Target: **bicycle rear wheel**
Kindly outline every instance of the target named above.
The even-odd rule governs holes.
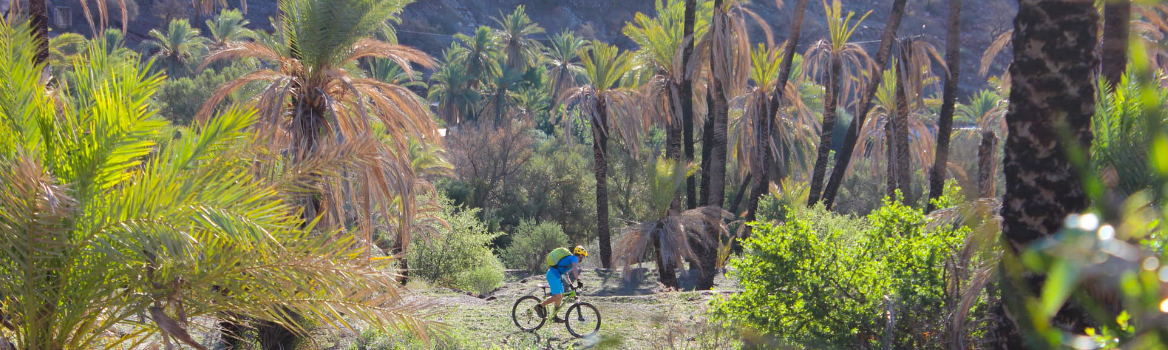
[[[593,335],[597,333],[601,324],[601,316],[597,308],[592,305],[585,302],[581,302],[573,305],[567,310],[565,317],[567,330],[574,336],[579,338]]]
[[[511,316],[514,324],[522,330],[530,332],[539,329],[545,322],[547,317],[540,317],[533,308],[538,305],[543,301],[535,296],[528,295],[520,298],[514,304]]]

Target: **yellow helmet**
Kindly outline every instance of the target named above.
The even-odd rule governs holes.
[[[589,256],[588,255],[588,251],[582,246],[581,245],[577,245],[573,250],[573,254],[585,257]]]

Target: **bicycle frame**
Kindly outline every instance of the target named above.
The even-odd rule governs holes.
[[[569,278],[565,277],[561,277],[561,282],[565,287],[565,289],[570,289],[565,291],[559,304],[550,315],[555,315],[561,310],[580,301],[578,297],[577,289],[574,286]],[[545,296],[550,296],[550,292],[545,292]]]

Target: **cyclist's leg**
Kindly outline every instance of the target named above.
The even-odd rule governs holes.
[[[551,296],[540,305],[545,306],[554,303],[558,306],[563,297],[564,287],[561,281],[561,277],[557,270],[553,268],[554,269],[549,269],[545,276],[549,286]]]

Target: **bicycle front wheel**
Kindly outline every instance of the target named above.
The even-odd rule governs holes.
[[[519,298],[515,303],[512,312],[512,319],[515,325],[524,331],[530,332],[538,329],[546,322],[546,317],[540,317],[533,308],[543,302],[537,297],[529,295]]]
[[[601,324],[601,315],[596,307],[584,302],[572,305],[566,312],[566,326],[568,331],[574,336],[579,338],[593,335],[597,333]]]

